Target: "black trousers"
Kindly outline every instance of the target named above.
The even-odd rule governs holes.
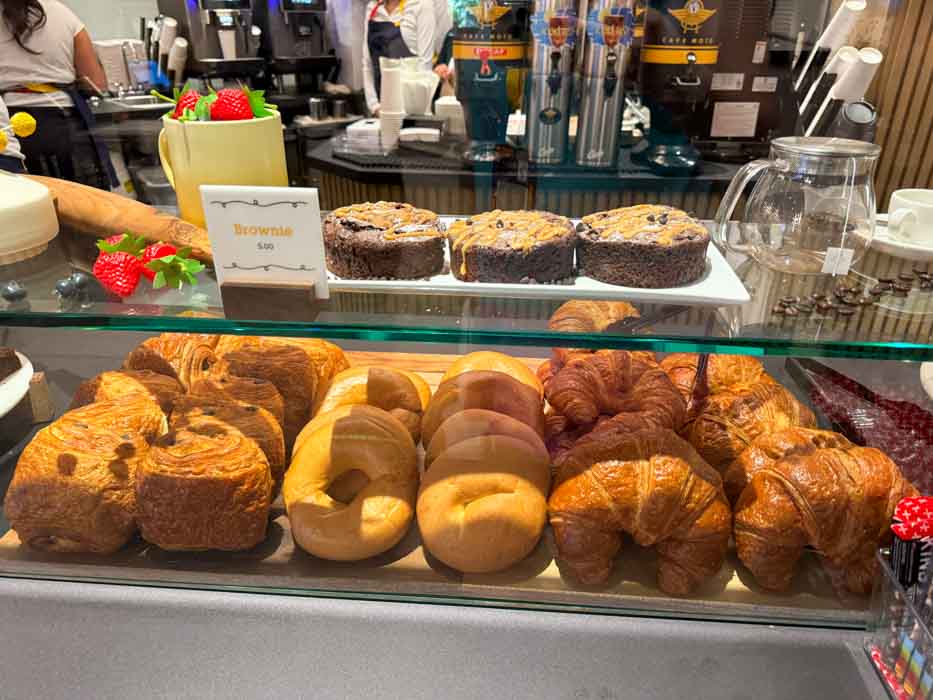
[[[76,112],[71,109],[63,109],[55,107],[24,107],[21,111],[28,111],[37,121],[37,132],[30,137],[20,140],[20,146],[25,158],[26,168],[31,174],[48,176],[81,183],[109,190],[109,181],[88,133]]]

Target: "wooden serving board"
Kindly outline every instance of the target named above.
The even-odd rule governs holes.
[[[9,529],[0,539],[0,575],[76,580],[108,581],[189,587],[204,587],[263,592],[272,590],[294,593],[371,596],[378,598],[408,598],[512,606],[665,612],[674,615],[781,621],[798,620],[828,624],[857,625],[863,620],[868,601],[860,598],[837,599],[815,555],[804,556],[793,590],[779,596],[759,590],[731,550],[721,571],[690,598],[673,599],[659,591],[655,583],[656,559],[654,551],[626,542],[608,585],[586,588],[563,576],[554,556],[556,551],[549,528],[532,554],[505,572],[486,575],[463,575],[435,559],[422,547],[416,523],[401,543],[383,555],[359,562],[346,563],[321,560],[302,551],[294,543],[281,500],[274,507],[266,542],[250,551],[234,553],[211,552],[193,553],[164,552],[139,540],[112,556],[44,554],[21,547],[16,533]],[[347,355],[354,366],[379,365],[417,370],[433,388],[457,355],[351,352]],[[12,455],[6,462],[0,461],[0,485],[16,458]],[[535,369],[543,360],[527,359],[529,366]]]

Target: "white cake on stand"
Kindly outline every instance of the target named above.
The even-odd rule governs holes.
[[[0,171],[0,265],[6,265],[29,259],[42,253],[48,248],[48,243],[56,237],[60,230],[52,196],[46,187],[25,177]]]

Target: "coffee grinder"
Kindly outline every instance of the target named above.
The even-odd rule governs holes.
[[[255,56],[258,47],[253,40],[253,14],[250,0],[157,0],[160,14],[175,18],[178,23],[178,35],[188,40],[189,46],[187,67],[189,72],[198,75],[246,76],[260,72],[264,64],[263,60]]]
[[[641,54],[640,86],[644,103],[651,110],[651,128],[645,141],[635,147],[632,158],[662,174],[686,175],[695,171],[700,161],[700,153],[693,144],[691,135],[697,121],[703,121],[705,103],[711,87],[720,51],[719,27],[724,15],[725,0],[648,0],[644,38]]]
[[[283,75],[294,75],[300,91],[318,91],[317,78],[328,73],[336,67],[336,59],[328,44],[325,20],[326,7],[325,0],[254,0],[257,21],[262,30],[262,54],[266,59],[270,73],[279,80],[278,91],[284,92],[281,79]]]
[[[526,64],[528,5],[525,1],[500,3],[495,0],[481,0],[480,3],[469,8],[469,20],[455,30],[453,49],[457,79],[457,98],[463,106],[466,131],[471,144],[464,155],[467,160],[478,162],[495,161],[498,157],[498,147],[506,143],[508,115],[521,105]]]
[[[573,91],[574,79],[573,71],[578,19],[575,0],[535,0],[531,18],[530,69],[526,99],[527,124],[526,129],[529,162],[541,164],[559,164],[563,162],[567,148],[571,96]]]
[[[581,98],[575,152],[575,164],[585,167],[604,168],[614,167],[617,162],[622,116],[625,104],[624,76],[634,29],[634,0],[589,0],[585,20],[585,44],[581,69],[580,92]]]

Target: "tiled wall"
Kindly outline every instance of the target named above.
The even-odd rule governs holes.
[[[157,0],[61,0],[67,5],[82,19],[93,39],[137,38],[139,31],[138,18],[142,16],[155,16],[157,12]]]

